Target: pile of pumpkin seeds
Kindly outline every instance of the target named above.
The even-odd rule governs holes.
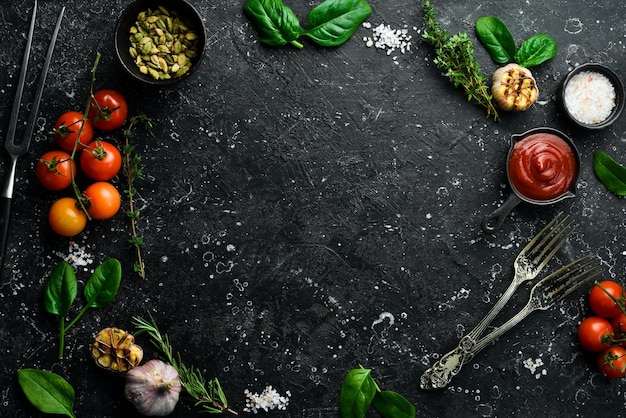
[[[158,9],[149,9],[138,14],[136,22],[130,29],[130,45],[129,52],[141,72],[157,80],[165,80],[183,76],[191,68],[192,60],[198,56],[198,35],[193,29],[186,25],[178,14],[159,5]]]

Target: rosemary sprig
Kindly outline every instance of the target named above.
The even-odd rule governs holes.
[[[162,354],[168,363],[172,365],[178,372],[181,384],[187,393],[195,402],[195,406],[202,408],[201,412],[216,413],[228,412],[237,415],[237,412],[229,408],[225,395],[217,378],[206,381],[198,369],[184,365],[179,354],[175,356],[171,345],[168,336],[161,333],[152,317],[151,316],[149,321],[137,316],[133,318],[133,323],[137,330],[136,335],[146,332],[151,338],[151,342]]]
[[[142,169],[142,160],[141,156],[135,153],[135,147],[130,144],[130,139],[134,136],[133,129],[137,124],[141,123],[146,130],[150,131],[154,126],[153,120],[143,114],[139,114],[130,118],[128,125],[123,131],[123,134],[125,143],[122,151],[123,163],[123,167],[122,171],[127,181],[125,193],[129,201],[129,209],[126,214],[131,219],[131,237],[129,241],[135,250],[137,259],[133,266],[134,271],[139,274],[140,278],[145,278],[145,265],[142,256],[141,250],[144,244],[143,238],[138,235],[136,223],[140,215],[139,211],[135,209],[134,201],[137,191],[135,185],[135,180],[142,180],[144,177]]]
[[[493,117],[495,121],[499,121],[499,115],[492,101],[492,96],[474,54],[474,45],[466,32],[453,35],[441,28],[435,17],[434,9],[429,0],[425,0],[424,7],[426,26],[423,36],[424,40],[434,46],[436,57],[433,61],[440,69],[444,70],[445,74],[455,87],[462,87],[469,101],[473,101],[487,110],[487,117]]]

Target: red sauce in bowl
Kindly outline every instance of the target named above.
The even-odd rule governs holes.
[[[515,143],[509,157],[508,166],[509,179],[513,188],[523,197],[534,200],[545,201],[554,199],[564,194],[570,189],[578,171],[577,160],[573,149],[565,140],[558,136],[550,133],[534,133]]]

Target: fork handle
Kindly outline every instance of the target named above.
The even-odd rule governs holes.
[[[444,355],[427,370],[422,375],[420,379],[420,388],[428,390],[439,389],[448,385],[453,377],[459,373],[464,363],[466,363],[475,355],[474,348],[479,342],[479,338],[481,335],[506,304],[519,286],[520,282],[517,278],[513,280],[497,302],[476,326],[460,340],[456,348]]]

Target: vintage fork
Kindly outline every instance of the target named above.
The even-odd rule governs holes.
[[[512,328],[533,312],[539,310],[546,310],[562,300],[571,293],[600,274],[600,273],[589,254],[565,266],[539,281],[531,290],[529,300],[525,306],[514,316],[506,322],[491,332],[480,339],[473,347],[465,358],[466,362],[470,360],[479,352],[494,341]]]
[[[436,363],[423,373],[420,379],[420,388],[428,390],[444,388],[458,372],[466,361],[465,357],[469,355],[485,330],[505,305],[520,285],[526,281],[533,280],[542,270],[573,232],[574,226],[572,222],[568,221],[568,216],[562,217],[561,211],[523,248],[514,261],[514,278],[498,301],[476,327],[462,338],[457,347],[440,358]]]

